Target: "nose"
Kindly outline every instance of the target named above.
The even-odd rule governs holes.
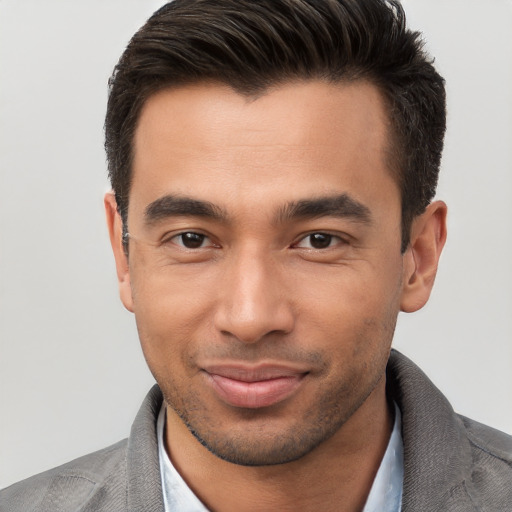
[[[286,334],[292,332],[294,325],[294,316],[291,302],[287,296],[278,263],[272,260],[271,256],[260,254],[256,251],[246,250],[231,259],[224,269],[221,299],[217,305],[215,316],[215,327],[225,335],[230,335],[245,343],[255,343],[271,334]]]

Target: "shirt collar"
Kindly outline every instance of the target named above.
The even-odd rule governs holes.
[[[366,503],[363,512],[399,512],[401,508],[404,469],[403,454],[403,445],[401,433],[401,415],[400,410],[395,402],[395,418],[393,430],[388,445],[373,483]]]
[[[362,512],[399,512],[401,508],[403,481],[403,446],[401,434],[401,412],[395,403],[395,418],[393,430],[385,453],[374,481],[364,508]],[[208,512],[208,510],[185,482],[172,463],[164,447],[165,403],[161,407],[157,422],[157,433],[161,480],[162,484],[165,512]]]

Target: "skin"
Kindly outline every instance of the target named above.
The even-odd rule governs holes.
[[[380,92],[370,83],[335,84],[312,81],[282,85],[256,98],[247,98],[219,84],[201,84],[161,91],[148,99],[137,126],[128,218],[129,257],[123,249],[121,222],[112,193],[106,195],[105,204],[123,304],[134,313],[145,358],[164,394],[167,407],[166,449],[182,476],[211,511],[296,510],[327,510],[361,511],[388,441],[393,419],[385,396],[385,370],[398,312],[419,310],[429,297],[446,234],[446,205],[435,201],[413,224],[409,249],[400,253],[401,215],[399,189],[388,167],[388,119]],[[262,388],[237,382],[237,373],[262,379]],[[268,369],[287,374],[269,386]],[[228,379],[216,375],[218,367],[231,373]]]

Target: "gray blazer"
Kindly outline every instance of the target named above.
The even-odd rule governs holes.
[[[404,444],[404,483],[402,512],[501,512],[512,511],[512,438],[500,432],[455,414],[447,400],[416,365],[396,351],[392,351],[388,366],[388,388],[390,396],[398,403],[402,413],[402,432]],[[130,437],[114,445],[13,485],[0,492],[0,512],[164,512],[156,435],[156,420],[162,401],[161,391],[155,385],[144,401],[132,427]]]

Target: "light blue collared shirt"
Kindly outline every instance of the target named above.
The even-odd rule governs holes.
[[[374,481],[364,508],[362,512],[400,512],[403,486],[403,444],[401,434],[401,416],[399,408],[395,405],[395,420],[393,430],[385,453]],[[173,465],[164,447],[165,406],[163,404],[157,422],[157,432],[160,466],[165,512],[208,512],[208,510],[186,483]]]

